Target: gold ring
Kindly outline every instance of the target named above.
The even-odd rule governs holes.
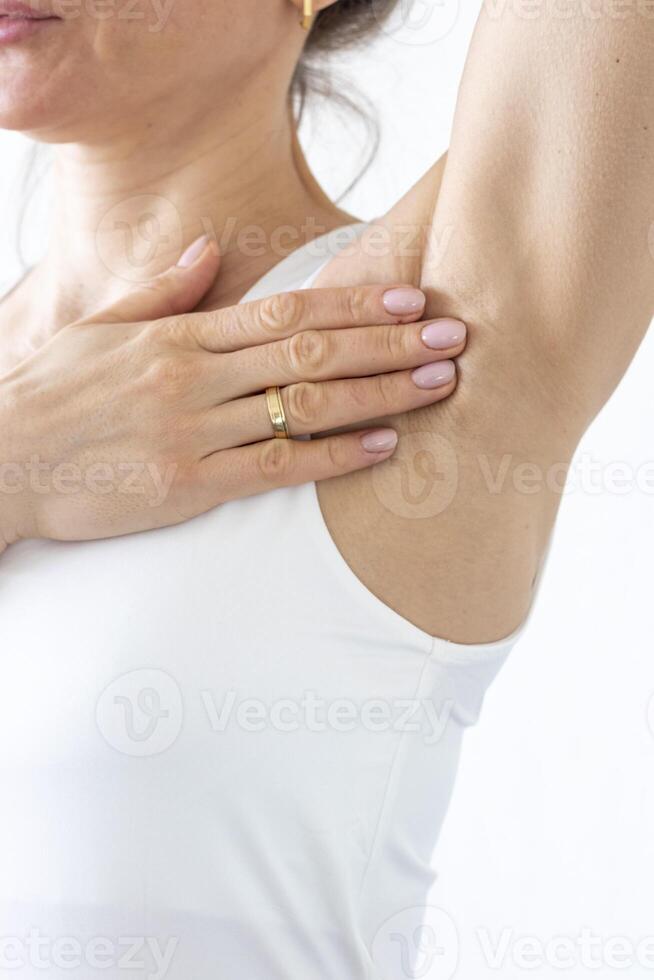
[[[287,439],[290,438],[289,430],[285,414],[281,395],[281,391],[279,387],[275,386],[266,389],[266,393],[267,406],[275,437]]]

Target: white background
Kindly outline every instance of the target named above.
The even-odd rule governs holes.
[[[480,725],[469,733],[459,783],[437,855],[441,874],[432,901],[451,915],[460,934],[460,977],[517,978],[527,973],[537,977],[607,978],[622,975],[634,980],[654,975],[653,945],[648,963],[619,970],[606,963],[608,953],[595,949],[596,970],[583,965],[580,953],[570,967],[551,965],[528,970],[513,958],[511,942],[528,935],[543,944],[560,934],[574,941],[586,927],[606,945],[616,936],[635,944],[654,933],[654,705],[648,722],[648,706],[654,692],[654,613],[652,563],[654,548],[654,445],[654,332],[646,341],[618,391],[585,438],[578,455],[599,464],[593,488],[571,492],[564,503],[555,544],[531,628],[489,693]],[[365,218],[384,211],[446,149],[458,83],[479,3],[466,0],[466,7],[440,0],[425,31],[385,37],[379,45],[345,59],[344,71],[376,102],[384,137],[377,163],[346,205]],[[335,125],[336,115],[321,114],[320,142],[309,140],[309,154],[324,185],[334,193],[343,188],[357,160],[358,132]],[[0,188],[3,220],[0,229],[0,282],[10,279],[16,269],[13,220],[24,143],[14,135],[0,134]],[[475,930],[486,929],[495,943],[506,928],[510,943],[504,964],[492,970],[482,954]],[[608,466],[620,461],[631,467],[632,483],[619,492]],[[649,463],[648,487],[634,488],[637,470]],[[450,980],[437,966],[425,976],[430,980]]]

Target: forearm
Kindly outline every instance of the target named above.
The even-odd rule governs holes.
[[[500,339],[534,343],[534,357],[562,350],[574,367],[583,411],[591,416],[612,391],[640,342],[654,311],[654,72],[654,4],[630,5],[626,18],[590,17],[588,4],[558,4],[571,13],[565,19],[548,5],[536,19],[516,16],[515,5],[506,5],[501,16],[493,16],[493,5],[487,4],[480,17],[461,88],[449,158],[434,217],[434,244],[425,263],[423,283],[438,295],[438,307],[448,306],[481,329],[500,330]]]

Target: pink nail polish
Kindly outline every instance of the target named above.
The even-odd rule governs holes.
[[[392,450],[396,447],[398,440],[398,435],[393,429],[378,429],[363,434],[361,438],[361,444],[366,451],[372,453],[384,453]]]
[[[201,256],[209,242],[209,236],[205,234],[194,241],[186,250],[178,261],[177,266],[181,268],[188,268],[194,264]]]
[[[459,320],[448,318],[441,318],[425,325],[421,333],[423,343],[430,349],[443,350],[460,346],[464,342],[466,335],[466,325]]]
[[[455,378],[455,366],[453,361],[449,360],[423,365],[412,372],[412,378],[417,387],[424,389],[434,389],[450,383]]]
[[[408,287],[401,287],[388,290],[384,293],[383,301],[386,312],[395,316],[402,316],[413,315],[421,313],[424,308],[426,300],[424,294],[420,289]]]

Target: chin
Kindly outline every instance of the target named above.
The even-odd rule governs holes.
[[[28,133],[33,130],[52,126],[74,99],[74,93],[61,91],[66,87],[56,81],[56,73],[50,57],[37,58],[33,52],[3,51],[0,47],[0,128]]]
[[[98,68],[96,56],[84,31],[72,29],[77,22],[66,23],[55,20],[39,21],[31,34],[28,26],[26,36],[22,37],[17,29],[15,37],[1,34],[3,21],[0,17],[0,128],[23,133],[45,141],[67,141],[68,132],[78,132],[84,121],[97,120],[105,109],[110,95],[101,88],[102,75]],[[0,4],[14,2],[18,0],[0,0]]]
[[[0,97],[0,129],[22,133],[27,136],[45,142],[53,142],[62,141],[63,130],[67,128],[60,106],[55,112],[54,107],[49,107],[47,98],[29,99],[17,102],[6,97],[6,92],[1,92]]]
[[[70,142],[80,137],[88,128],[88,120],[93,118],[106,107],[94,106],[90,87],[79,81],[74,84],[48,71],[34,67],[15,72],[8,84],[3,84],[3,76],[0,70],[0,129],[18,132],[43,142]],[[85,92],[84,97],[80,99],[80,92]]]

